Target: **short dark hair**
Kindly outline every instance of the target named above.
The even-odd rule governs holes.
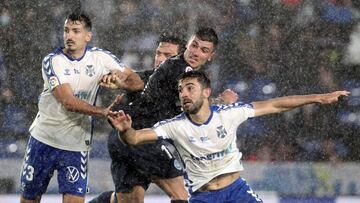
[[[218,43],[218,37],[214,29],[209,27],[199,27],[195,34],[198,38],[204,41],[208,41],[213,43],[214,45],[214,47],[216,47]]]
[[[81,9],[77,9],[67,16],[66,20],[74,21],[78,21],[83,23],[85,28],[89,31],[91,31],[92,27],[92,23],[89,16],[83,11]]]
[[[183,36],[178,34],[172,33],[174,32],[165,31],[160,34],[159,39],[157,43],[158,44],[162,42],[174,44],[178,46],[178,53],[180,53],[184,51],[186,46],[186,41],[185,41]]]
[[[196,78],[198,82],[202,85],[203,88],[210,88],[211,86],[211,82],[209,78],[206,73],[202,71],[198,71],[194,70],[195,71],[189,71],[184,73],[179,76],[178,80],[179,84],[182,80],[190,78]]]

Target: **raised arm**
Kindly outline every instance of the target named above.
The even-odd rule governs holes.
[[[316,103],[325,104],[329,104],[337,102],[340,96],[347,96],[351,93],[347,91],[336,91],[329,93],[321,94],[299,95],[281,97],[263,101],[251,102],[255,110],[255,117],[270,114],[276,113],[280,113],[286,111],[308,104]]]
[[[108,116],[108,118],[113,126],[118,130],[119,134],[119,139],[120,139],[127,144],[134,145],[144,144],[146,143],[153,142],[157,140],[157,136],[154,130],[153,130],[149,128],[140,130],[136,130],[131,127],[132,121],[130,116],[122,111],[118,111],[120,112],[116,112],[113,114]]]

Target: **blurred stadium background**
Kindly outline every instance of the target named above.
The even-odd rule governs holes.
[[[351,90],[352,95],[336,105],[328,106],[311,105],[280,115],[270,116],[249,121],[238,130],[238,145],[243,154],[245,169],[243,175],[256,192],[260,193],[266,202],[360,202],[360,66],[360,0],[229,0],[225,1],[209,0],[105,0],[101,1],[91,0],[72,1],[68,0],[34,0],[30,1],[12,0],[0,0],[0,194],[0,202],[17,202],[19,187],[19,176],[24,149],[28,138],[28,129],[37,111],[37,98],[42,90],[41,59],[56,47],[62,45],[62,27],[65,16],[79,4],[90,13],[93,20],[95,34],[92,45],[107,49],[115,54],[126,64],[137,70],[152,69],[157,37],[162,30],[168,29],[188,36],[198,25],[215,27],[221,42],[217,51],[216,59],[207,68],[212,78],[215,95],[229,87],[240,94],[240,100],[245,102],[292,94],[320,93],[341,89]],[[109,168],[110,160],[107,152],[106,141],[110,128],[105,120],[97,120],[91,159],[89,197],[113,188]],[[147,202],[168,202],[168,198],[154,185],[148,192]],[[104,90],[100,94],[99,105],[107,105],[116,93]],[[48,188],[48,197],[58,192],[54,180]]]

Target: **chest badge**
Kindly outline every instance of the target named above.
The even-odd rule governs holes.
[[[86,70],[86,76],[87,74],[90,78],[91,77],[95,75],[95,71],[93,65],[87,65]]]
[[[217,132],[217,136],[220,138],[224,138],[227,134],[226,130],[223,126],[219,126],[219,128],[218,126],[216,130]]]

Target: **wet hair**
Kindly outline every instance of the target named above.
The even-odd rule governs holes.
[[[180,53],[184,51],[186,46],[186,40],[185,42],[184,37],[178,34],[177,34],[167,31],[160,33],[159,39],[157,43],[158,44],[162,42],[174,44],[178,46],[178,53]]]
[[[195,71],[189,71],[184,73],[179,76],[178,80],[179,84],[182,80],[192,78],[196,78],[199,83],[200,83],[203,88],[209,88],[211,87],[211,83],[209,78],[206,73],[205,73],[202,71],[197,71],[193,70]]]
[[[78,21],[83,23],[85,28],[89,31],[91,31],[92,27],[92,23],[89,16],[83,11],[81,9],[77,9],[67,16],[66,20],[69,20],[73,22]]]
[[[218,37],[214,29],[209,27],[199,27],[195,34],[195,36],[202,40],[202,41],[206,41],[211,42],[213,43],[214,47],[216,47],[218,43]]]

